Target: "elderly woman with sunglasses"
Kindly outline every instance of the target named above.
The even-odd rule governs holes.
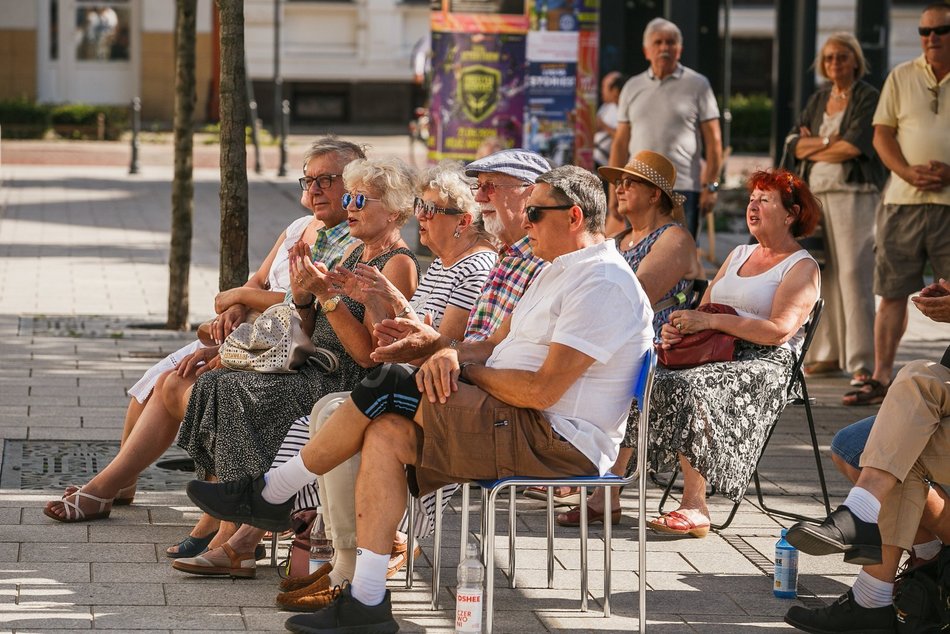
[[[314,403],[327,393],[351,389],[376,365],[369,356],[376,346],[372,331],[373,325],[361,303],[339,294],[329,283],[325,264],[312,262],[306,249],[300,247],[290,260],[292,300],[313,343],[337,356],[340,367],[331,371],[307,364],[294,374],[267,374],[220,369],[203,374],[194,385],[177,441],[194,458],[198,477],[214,476],[223,481],[235,480],[248,475],[258,475],[268,469],[293,421],[308,414]],[[341,266],[352,270],[360,263],[376,267],[403,292],[411,295],[418,283],[418,262],[400,237],[400,228],[411,215],[414,172],[403,162],[393,159],[362,159],[349,163],[341,174],[347,191],[342,197],[351,236],[360,240],[346,251]]]
[[[850,373],[852,385],[860,387],[870,382],[874,361],[874,323],[875,307],[872,279],[874,267],[873,237],[874,219],[886,173],[874,149],[872,119],[879,100],[879,91],[861,78],[867,74],[867,65],[860,45],[852,33],[836,32],[826,40],[815,61],[816,70],[829,82],[813,94],[804,108],[799,129],[789,139],[789,149],[800,162],[799,173],[822,204],[822,220],[825,249],[822,292],[825,307],[804,368],[806,375]],[[856,395],[879,394],[884,389],[879,385],[851,393]]]

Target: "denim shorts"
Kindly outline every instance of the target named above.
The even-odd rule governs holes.
[[[831,443],[831,451],[856,469],[860,469],[860,459],[863,452],[876,416],[871,416],[843,428],[837,432]]]

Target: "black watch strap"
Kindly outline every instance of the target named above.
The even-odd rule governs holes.
[[[316,295],[311,294],[310,300],[304,304],[297,304],[291,297],[291,301],[294,307],[298,310],[304,310],[312,308],[316,302]]]

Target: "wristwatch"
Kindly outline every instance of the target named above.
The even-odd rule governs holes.
[[[296,310],[307,310],[313,307],[316,303],[316,297],[311,294],[309,301],[303,304],[298,304],[291,297],[291,301]]]
[[[830,137],[825,135],[822,139],[823,146],[827,147],[828,146],[830,145]]]
[[[333,312],[337,307],[341,299],[341,295],[335,295],[335,296],[327,300],[321,304],[323,312],[326,314]]]
[[[719,181],[714,181],[703,185],[703,188],[707,191],[711,193],[717,192],[720,187]]]

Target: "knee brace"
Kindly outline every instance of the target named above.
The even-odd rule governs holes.
[[[385,413],[395,413],[411,419],[415,416],[421,397],[414,378],[417,368],[407,364],[384,364],[371,372],[350,395],[358,410],[372,420]]]

